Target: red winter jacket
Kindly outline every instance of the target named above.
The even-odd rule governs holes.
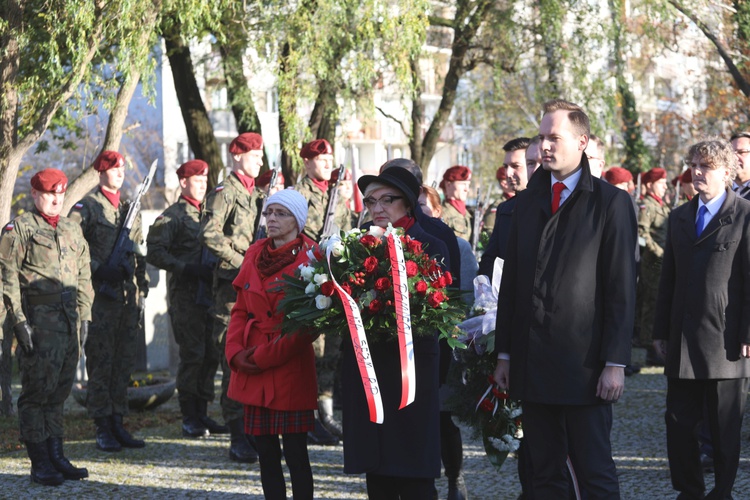
[[[225,351],[227,360],[231,361],[238,352],[257,345],[254,357],[256,364],[263,370],[260,374],[252,375],[232,369],[228,391],[228,397],[243,404],[264,407],[276,410],[298,410],[317,409],[317,383],[314,352],[312,345],[313,337],[307,334],[296,334],[280,336],[282,316],[277,310],[277,305],[284,293],[268,291],[283,274],[293,275],[297,266],[309,262],[305,251],[300,251],[294,263],[263,280],[257,270],[257,259],[268,239],[262,239],[251,245],[246,253],[239,274],[232,284],[238,293],[237,301],[232,310],[227,334]],[[315,245],[312,240],[302,235],[305,244],[310,247]]]

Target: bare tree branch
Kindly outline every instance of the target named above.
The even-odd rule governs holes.
[[[398,119],[392,115],[386,112],[382,109],[376,105],[375,109],[381,113],[385,117],[399,124],[402,131],[406,137],[409,137],[410,135],[403,121]]]

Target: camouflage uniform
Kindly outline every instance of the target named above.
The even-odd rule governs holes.
[[[220,359],[220,354],[212,336],[212,321],[208,313],[211,283],[206,283],[195,277],[183,274],[186,264],[201,264],[203,246],[200,242],[200,210],[181,198],[159,215],[149,230],[147,240],[147,262],[168,272],[168,290],[169,312],[174,336],[179,348],[180,359],[177,376],[177,385],[181,407],[193,400],[213,401],[214,396],[214,378]],[[203,290],[201,298],[198,293]]]
[[[211,309],[213,320],[213,338],[220,348],[222,371],[222,389],[221,402],[223,417],[227,423],[236,419],[244,419],[244,409],[242,405],[228,398],[226,394],[231,373],[225,356],[225,336],[232,308],[236,300],[237,294],[232,285],[242,263],[247,249],[253,241],[254,233],[260,214],[259,205],[260,191],[256,189],[250,194],[235,174],[230,174],[223,182],[207,195],[201,222],[201,241],[219,260],[214,276],[213,291],[214,304]]]
[[[330,195],[330,189],[325,194],[315,185],[309,177],[305,176],[294,188],[308,200],[308,217],[302,233],[318,243],[321,238]],[[328,398],[332,397],[340,352],[340,339],[334,337],[335,342],[325,342],[325,335],[321,334],[313,343],[316,359],[316,367],[318,379],[319,395]],[[339,230],[347,231],[352,228],[352,215],[350,210],[340,197],[334,213],[334,222]]]
[[[148,282],[145,273],[145,260],[141,251],[142,234],[140,213],[136,218],[130,232],[130,238],[134,243],[134,254],[128,255],[128,262],[135,275],[118,283],[109,283],[117,298],[113,299],[100,292],[103,281],[93,277],[99,266],[105,265],[115,246],[121,227],[127,214],[129,203],[121,203],[116,209],[98,188],[95,192],[74,205],[68,217],[80,224],[90,248],[92,278],[95,297],[92,309],[93,318],[85,348],[88,376],[87,407],[90,417],[95,419],[115,415],[126,415],[128,411],[127,389],[134,369],[137,346],[139,313],[138,296],[139,289],[147,293]]]
[[[94,293],[90,281],[90,260],[88,246],[78,225],[64,217],[60,218],[56,229],[47,223],[35,209],[18,217],[4,228],[0,242],[4,295],[12,325],[26,321],[33,329],[34,352],[30,356],[19,351],[22,389],[18,402],[18,409],[21,438],[24,442],[36,443],[63,436],[63,405],[71,390],[79,355],[79,341],[78,332],[80,321],[90,321]]]
[[[641,256],[641,269],[638,285],[637,302],[638,318],[640,327],[639,344],[643,347],[651,347],[652,341],[652,332],[656,298],[661,271],[664,247],[667,234],[667,224],[670,208],[665,204],[661,204],[652,197],[647,195],[639,201],[639,209],[638,226],[642,249]]]
[[[473,216],[468,207],[464,216],[445,199],[442,204],[443,209],[442,218],[445,223],[455,232],[456,236],[464,239],[470,242],[473,230]]]

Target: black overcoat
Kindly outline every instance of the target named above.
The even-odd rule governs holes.
[[[547,404],[584,405],[602,402],[596,396],[596,385],[607,361],[624,365],[629,363],[634,320],[636,275],[633,249],[636,245],[637,224],[628,193],[591,176],[586,155],[582,155],[581,173],[577,186],[555,214],[551,214],[551,172],[540,169],[531,179],[526,190],[519,193],[513,217],[499,296],[496,335],[496,351],[510,354],[510,396],[524,401]]]
[[[737,196],[733,191],[728,190],[726,199],[718,212],[705,228],[700,237],[696,238],[695,220],[698,207],[698,197],[675,209],[669,216],[668,231],[656,308],[653,338],[668,341],[665,374],[669,377],[685,379],[730,379],[750,377],[750,360],[740,357],[741,343],[750,343],[750,202]]]
[[[439,477],[441,468],[440,449],[438,382],[439,351],[437,335],[426,337],[414,337],[414,348],[416,379],[416,393],[414,402],[402,410],[398,409],[401,396],[401,373],[397,341],[375,341],[368,335],[369,346],[381,393],[384,409],[384,421],[381,425],[370,422],[363,386],[350,339],[346,335],[342,341],[342,377],[344,448],[344,472],[350,474],[371,473],[390,476],[434,478]],[[425,251],[432,257],[448,255],[445,245],[442,241],[426,233],[417,222],[405,233],[425,245]],[[412,317],[412,322],[418,322],[418,318]]]

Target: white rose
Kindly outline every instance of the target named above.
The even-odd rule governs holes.
[[[369,234],[375,237],[379,238],[383,236],[385,232],[386,231],[382,228],[378,226],[372,225],[369,230]]]
[[[364,231],[359,228],[353,228],[345,233],[345,235],[347,238],[353,236],[358,236],[363,232],[361,231]]]
[[[305,291],[305,292],[307,295],[311,295],[315,293],[318,287],[314,284],[316,283],[310,283],[306,286]]]
[[[316,307],[321,310],[331,307],[332,303],[332,299],[329,297],[322,295],[317,295],[315,299]]]
[[[328,275],[324,274],[315,274],[312,281],[319,286],[328,281],[329,281],[329,279]]]
[[[300,268],[300,275],[304,280],[308,281],[308,282],[312,280],[315,271],[313,267],[311,266],[305,265],[301,265]]]
[[[332,255],[337,258],[340,257],[343,253],[345,246],[339,241],[333,245],[332,250]]]

